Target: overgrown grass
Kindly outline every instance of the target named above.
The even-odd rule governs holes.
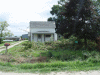
[[[79,40],[77,38],[72,36],[71,38],[67,39],[63,39],[59,41],[51,42],[39,43],[41,42],[35,43],[37,42],[30,42],[26,41],[21,43],[22,44],[17,45],[12,48],[9,49],[8,52],[7,56],[10,57],[5,61],[0,59],[1,63],[0,61],[0,68],[1,70],[2,68],[1,69],[2,66],[4,71],[8,71],[23,72],[43,72],[60,71],[65,71],[63,70],[72,71],[89,70],[96,70],[100,69],[100,52],[96,51],[96,46],[95,42],[89,41],[88,39],[88,47],[93,50],[89,50],[87,47],[87,50],[85,50],[84,45],[80,45],[75,43],[75,40]],[[41,57],[47,57],[47,61],[43,62],[26,62],[29,60],[30,60],[34,58],[38,58]],[[23,60],[25,59],[26,61],[22,62],[19,61]],[[81,43],[85,41],[82,38]],[[0,52],[3,53],[4,53],[4,51]],[[23,57],[24,59],[20,58]],[[34,61],[37,59],[32,60]],[[94,49],[91,48],[93,47]],[[7,63],[4,63],[5,62]]]
[[[32,73],[37,72],[39,72],[43,73],[44,72],[59,71],[66,71],[64,70],[71,71],[78,71],[82,70],[80,71],[85,70],[85,71],[92,70],[100,70],[100,66],[99,68],[100,64],[100,60],[99,62],[96,62],[92,63],[94,62],[82,61],[69,61],[65,62],[59,61],[55,61],[57,62],[43,63],[33,63],[35,64],[27,63],[17,65],[13,65],[10,63],[4,63],[0,62],[0,69],[0,70],[7,71],[22,72],[34,72]],[[2,67],[3,65],[3,68],[1,68]]]

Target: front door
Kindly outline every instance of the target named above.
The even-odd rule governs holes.
[[[38,34],[38,39],[36,40],[42,42],[42,35],[40,34]]]

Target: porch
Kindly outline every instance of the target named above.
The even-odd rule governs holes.
[[[56,39],[55,40],[56,34],[54,33],[31,33],[31,41],[38,42],[38,41],[41,42],[51,41],[55,41]]]

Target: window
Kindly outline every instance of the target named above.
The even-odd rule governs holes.
[[[46,37],[51,37],[51,35],[46,35]]]
[[[38,38],[41,38],[41,35],[39,33]]]

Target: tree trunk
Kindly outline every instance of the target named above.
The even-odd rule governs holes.
[[[86,35],[84,38],[85,50],[87,49],[87,42]]]

